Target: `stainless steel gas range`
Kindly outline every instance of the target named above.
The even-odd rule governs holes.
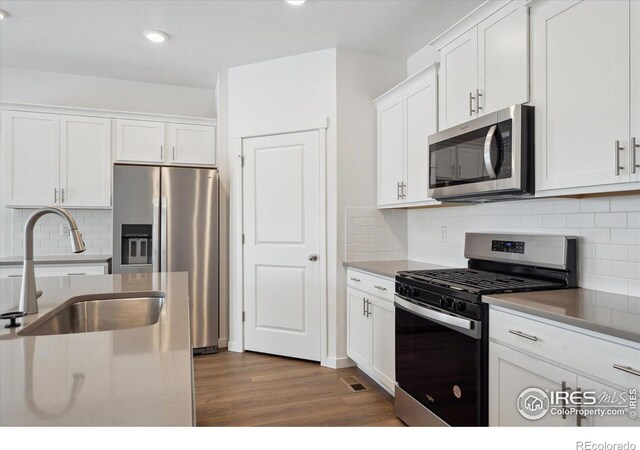
[[[410,426],[482,426],[488,423],[488,309],[481,296],[489,294],[570,288],[576,286],[576,238],[567,236],[467,233],[465,241],[465,256],[468,260],[468,268],[399,272],[396,277],[395,290],[395,306],[396,388],[395,407],[397,416]]]

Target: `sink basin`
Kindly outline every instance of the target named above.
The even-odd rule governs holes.
[[[17,334],[25,336],[55,335],[127,329],[142,327],[152,325],[158,322],[165,298],[163,293],[156,292],[146,293],[104,294],[74,297],[46,314],[23,329]]]

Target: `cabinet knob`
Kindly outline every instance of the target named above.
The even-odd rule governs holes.
[[[317,261],[318,257],[316,254],[311,254],[308,258],[308,260],[313,262]]]

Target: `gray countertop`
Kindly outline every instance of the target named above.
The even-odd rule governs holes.
[[[112,254],[71,254],[69,255],[35,256],[34,259],[35,264],[49,264],[53,265],[58,264],[74,264],[107,263],[112,258]],[[0,266],[11,266],[22,265],[24,258],[23,256],[9,256],[0,258]]]
[[[491,295],[483,296],[483,301],[488,304],[510,309],[521,312],[616,337],[640,343],[640,297],[636,297],[586,289],[570,289]]]
[[[39,301],[39,313],[20,320],[25,326],[71,297],[83,294],[158,291],[166,293],[165,302],[158,323],[140,328],[74,334],[24,337],[16,333],[22,328],[4,329],[4,320],[0,332],[0,426],[193,426],[192,401],[192,368],[189,323],[188,272],[133,274],[38,278],[36,286],[44,292]],[[20,288],[20,279],[2,279],[0,283],[0,313],[17,310]]]
[[[397,272],[411,270],[426,270],[447,268],[449,267],[422,262],[407,260],[393,260],[389,261],[368,261],[346,262],[342,263],[346,267],[374,274],[391,278],[395,278]]]

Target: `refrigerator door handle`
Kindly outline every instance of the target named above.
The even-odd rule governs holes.
[[[167,220],[168,198],[164,196],[160,198],[160,220],[161,224],[160,233],[161,238],[160,241],[160,263],[161,271],[167,271],[167,230],[168,227]]]
[[[153,210],[152,233],[152,272],[159,272],[160,270],[159,263],[160,265],[160,249],[159,242],[160,238],[159,231],[159,221],[160,197],[154,196],[152,200],[153,204]]]

